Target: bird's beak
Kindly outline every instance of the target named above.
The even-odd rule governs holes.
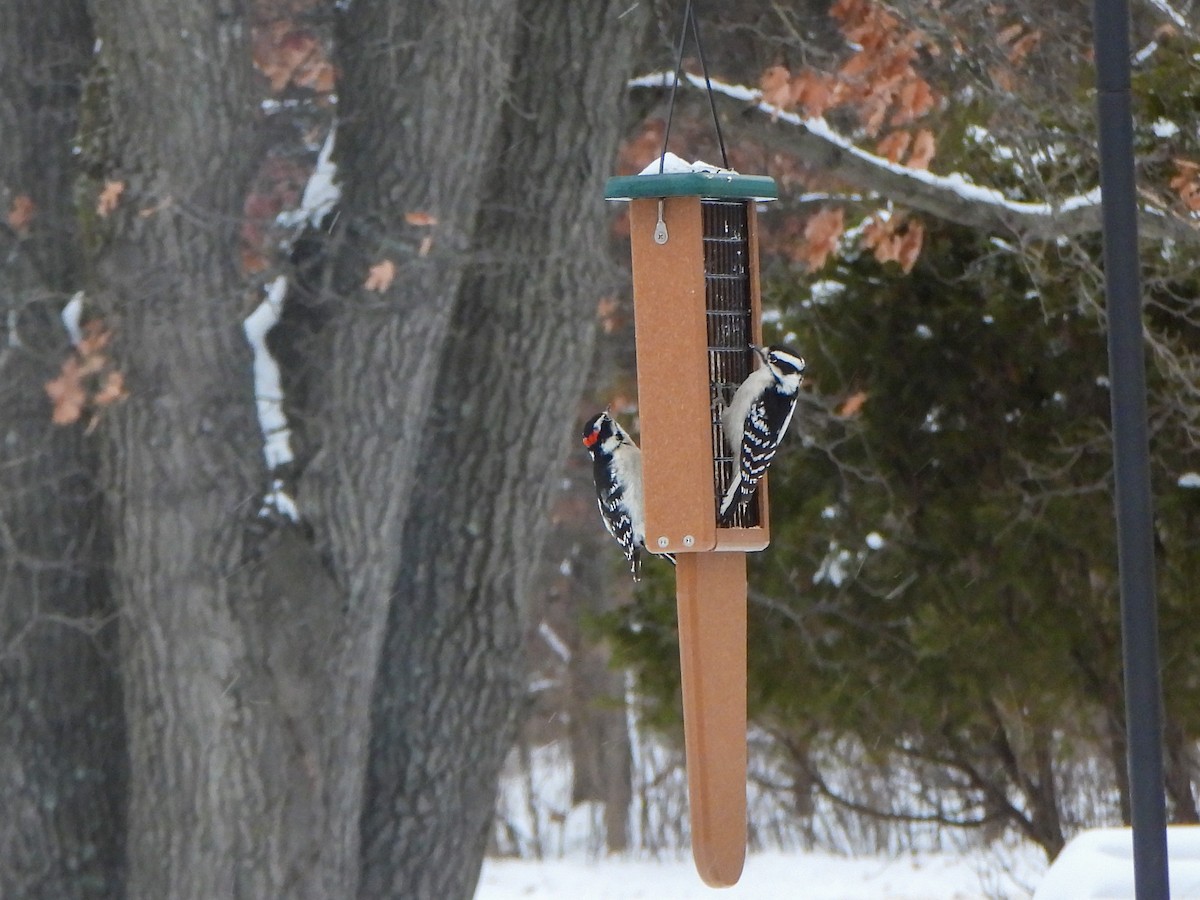
[[[760,358],[764,364],[767,364],[767,358],[765,350],[761,346],[751,343],[748,345]]]

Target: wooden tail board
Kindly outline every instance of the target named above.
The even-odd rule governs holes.
[[[746,841],[746,764],[747,579],[745,553],[736,552],[684,553],[677,557],[677,593],[686,756],[693,855],[699,875],[711,887],[729,887],[739,880],[744,864]]]

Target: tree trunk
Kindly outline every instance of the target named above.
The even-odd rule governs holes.
[[[255,571],[248,565],[247,528],[254,520],[263,471],[253,401],[250,352],[240,326],[249,308],[237,262],[237,226],[254,151],[255,96],[244,25],[228,3],[94,0],[103,74],[89,113],[107,129],[105,147],[96,149],[89,205],[109,181],[125,185],[117,207],[106,216],[91,216],[89,242],[98,254],[91,296],[115,333],[114,354],[130,391],[129,399],[105,413],[107,437],[105,487],[114,536],[114,575],[121,615],[122,670],[129,731],[128,895],[131,899],[271,896],[280,893],[275,872],[286,865],[267,755],[283,744],[278,716],[263,701],[252,663],[260,652],[243,631],[241,619],[253,615]]]
[[[327,821],[324,868],[337,875],[325,895],[352,896],[359,882],[363,790],[369,740],[371,698],[397,573],[407,558],[401,540],[404,521],[414,503],[414,484],[427,473],[419,464],[427,417],[436,392],[437,362],[446,344],[454,300],[464,277],[464,251],[473,243],[481,200],[486,154],[498,126],[515,25],[514,1],[445,0],[430,11],[428,5],[355,0],[340,24],[338,38],[343,54],[336,156],[343,185],[341,212],[332,245],[335,289],[324,351],[326,378],[314,389],[313,443],[318,449],[300,478],[300,511],[316,530],[312,551],[327,564],[343,595],[343,619],[328,641],[322,672],[327,690],[319,712],[324,728],[320,767]],[[362,288],[370,267],[387,261],[397,268],[394,283],[379,293]],[[413,225],[405,216],[424,213],[433,226]]]
[[[264,151],[246,8],[229,0],[90,0],[100,49],[81,112],[79,214],[89,267],[55,238],[43,257],[66,285],[86,277],[88,308],[115,336],[105,352],[124,375],[128,399],[96,411],[107,532],[88,522],[86,497],[56,493],[49,472],[87,472],[81,429],[51,431],[41,389],[59,360],[8,351],[1,362],[26,403],[6,424],[40,444],[5,473],[36,487],[4,493],[4,523],[32,516],[38,528],[0,534],[5,566],[5,605],[2,703],[46,697],[70,736],[41,734],[37,716],[12,707],[0,756],[21,822],[0,840],[41,837],[7,855],[4,876],[18,897],[35,857],[86,876],[48,897],[117,892],[123,862],[129,898],[340,897],[379,889],[435,898],[469,891],[476,878],[495,782],[523,682],[513,651],[521,627],[518,607],[544,530],[539,518],[588,350],[599,261],[586,254],[604,219],[599,190],[620,126],[615,117],[635,16],[614,8],[564,11],[547,2],[446,0],[427,6],[356,0],[338,19],[341,60],[337,162],[344,191],[312,366],[318,374],[298,426],[312,451],[297,476],[300,524],[259,516],[266,479],[243,320],[261,295],[239,267],[238,236],[250,178]],[[33,612],[95,621],[106,595],[78,563],[110,530],[112,588],[120,613],[120,688],[105,666],[103,635],[42,626]],[[399,646],[385,691],[373,694],[390,603],[401,596],[393,623],[429,609]],[[403,748],[402,765],[373,769],[371,809],[362,809],[373,696],[379,749]],[[57,333],[56,304],[6,318],[25,335]],[[113,748],[99,775],[72,755],[71,741]],[[68,807],[47,802],[48,785],[68,782],[63,765],[80,778]],[[391,285],[366,291],[368,268],[386,260],[397,266]],[[474,439],[474,421],[498,435],[523,430],[512,448]],[[67,167],[73,119],[44,165]],[[419,840],[404,848],[386,844],[388,836],[416,826]],[[523,409],[531,377],[545,378],[545,397]],[[91,57],[85,27],[73,77]],[[517,220],[540,192],[547,212]],[[496,390],[471,412],[485,374]],[[50,703],[83,676],[88,690]],[[403,720],[387,714],[396,696],[408,704]],[[22,33],[0,17],[5,42]],[[595,200],[577,210],[577,189]],[[464,502],[483,487],[485,503]]]
[[[472,270],[457,295],[450,343],[436,371],[438,389],[419,458],[426,460],[405,527],[383,662],[373,704],[373,735],[363,825],[363,897],[467,898],[473,893],[493,811],[496,779],[512,736],[525,678],[520,653],[528,591],[546,527],[550,479],[575,431],[573,417],[590,352],[597,301],[606,263],[598,251],[606,217],[601,195],[620,131],[620,93],[603,87],[622,83],[629,73],[642,13],[617,3],[562,4],[548,0],[523,0],[511,93],[494,146]]]
[[[1172,805],[1170,821],[1174,824],[1197,824],[1200,820],[1193,791],[1192,776],[1195,766],[1191,740],[1175,717],[1168,717],[1164,730],[1164,755],[1166,791]]]
[[[69,148],[76,130],[80,80],[89,61],[93,39],[82,1],[15,2],[0,5],[0,130],[5,148],[0,154],[0,200],[7,214],[17,209],[22,197],[32,201],[32,216],[24,222],[14,216],[0,234],[0,407],[4,412],[0,457],[0,810],[0,897],[54,899],[113,897],[121,892],[124,753],[119,685],[113,657],[116,627],[102,564],[105,543],[95,485],[95,452],[82,427],[55,427],[43,385],[57,374],[70,349],[59,314],[78,272],[79,253],[70,192],[75,171]]]

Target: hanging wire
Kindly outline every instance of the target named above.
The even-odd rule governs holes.
[[[715,98],[703,49],[696,15],[693,9],[690,16],[698,55],[704,77],[707,94],[720,149],[723,168],[729,169],[728,158],[715,103]]]
[[[692,0],[687,0],[685,7],[673,77],[667,122],[660,157],[659,174],[663,174],[667,149],[681,74],[682,64],[688,29],[690,24],[701,66],[722,160],[722,165],[726,170],[729,166],[726,148],[716,108],[714,94],[702,45],[698,23]]]

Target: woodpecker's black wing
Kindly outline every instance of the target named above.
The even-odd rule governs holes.
[[[745,419],[739,458],[740,487],[738,499],[730,505],[731,509],[744,505],[753,497],[758,483],[769,467],[777,451],[795,409],[796,395],[784,395],[777,391],[769,391],[751,406]]]
[[[606,461],[602,454],[598,453],[594,455],[594,478],[597,491],[597,504],[605,526],[610,534],[619,544],[626,558],[630,563],[635,580],[640,579],[640,548],[634,542],[632,522],[624,504],[624,488],[614,480],[612,467]]]

